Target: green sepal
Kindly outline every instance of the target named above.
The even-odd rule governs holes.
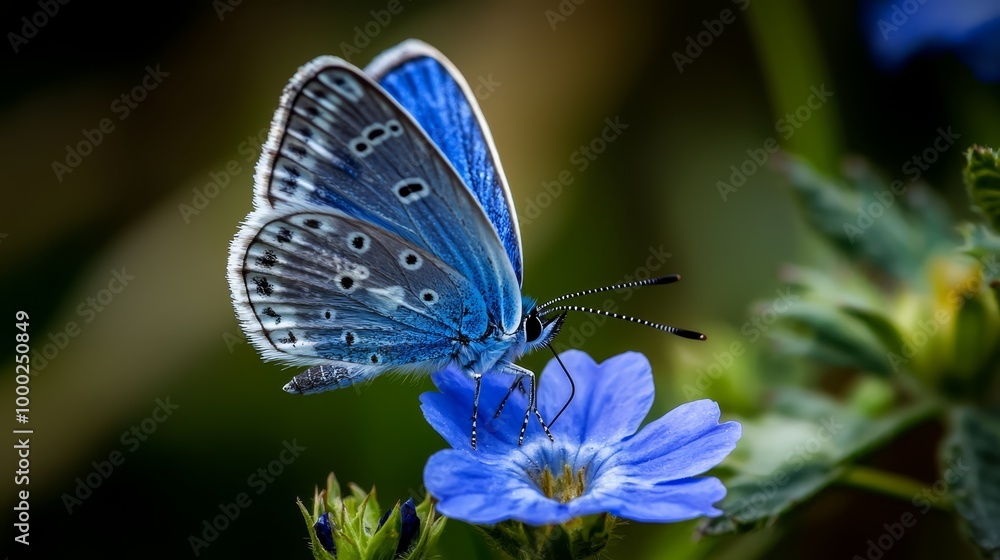
[[[508,556],[520,560],[580,560],[594,558],[606,547],[617,521],[615,517],[607,512],[572,519],[560,525],[531,526],[517,521],[506,521],[490,526],[477,527],[495,547]]]

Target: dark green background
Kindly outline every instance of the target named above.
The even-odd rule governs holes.
[[[0,115],[0,234],[0,288],[11,331],[16,310],[27,311],[35,351],[73,320],[81,331],[31,380],[31,548],[11,547],[11,558],[72,557],[189,558],[188,536],[244,491],[253,501],[201,556],[207,558],[307,558],[306,533],[293,500],[308,497],[331,469],[342,481],[377,487],[384,505],[419,492],[425,459],[445,444],[422,419],[416,396],[432,386],[426,378],[381,379],[362,389],[293,398],[279,389],[298,370],[263,363],[238,331],[224,274],[229,242],[251,205],[253,154],[287,80],[299,65],[321,54],[339,54],[387,3],[245,2],[219,17],[212,3],[88,3],[77,0],[66,5],[16,53],[4,43]],[[553,29],[544,11],[560,9],[557,0],[480,3],[402,0],[402,9],[350,60],[360,66],[401,39],[419,37],[446,53],[475,88],[482,78],[500,84],[480,102],[491,126],[519,211],[544,201],[543,184],[567,170],[573,181],[533,219],[521,222],[525,259],[525,292],[543,299],[641,274],[650,252],[670,252],[657,273],[683,273],[683,283],[613,300],[623,312],[708,333],[707,344],[683,340],[625,323],[604,323],[578,345],[599,360],[630,349],[649,356],[657,379],[656,416],[685,401],[681,388],[737,340],[762,353],[767,343],[740,334],[754,302],[783,287],[778,269],[789,261],[812,263],[817,241],[809,239],[779,174],[765,165],[724,202],[716,186],[772,136],[784,150],[808,157],[826,172],[836,172],[845,157],[862,153],[893,178],[903,178],[902,164],[932,143],[939,127],[952,126],[963,138],[923,175],[964,216],[960,150],[974,142],[998,145],[998,88],[979,83],[950,55],[921,58],[899,73],[885,73],[872,66],[856,4],[754,0],[745,12],[731,2],[585,1]],[[608,552],[612,558],[779,557],[851,558],[911,505],[857,491],[835,490],[774,526],[746,536],[692,542],[693,522],[665,526],[628,524]],[[951,518],[933,511],[885,557],[935,558],[963,544]],[[933,448],[921,444],[938,433],[929,425],[889,448],[884,459],[912,476],[934,482]],[[469,526],[451,521],[438,548],[445,559],[490,556]],[[115,127],[73,171],[57,180],[52,165],[106,117]],[[63,497],[117,449],[125,459],[90,497],[67,514]],[[672,57],[727,8],[735,19],[680,73]],[[188,224],[179,208],[234,159],[240,171]],[[822,84],[835,94],[786,140],[775,125]],[[120,437],[165,398],[180,407],[133,451]],[[286,440],[307,449],[258,495],[247,477],[278,457]],[[148,64],[170,74],[123,120],[113,101],[140,83]],[[136,278],[98,314],[80,314],[77,307],[102,289],[121,266]],[[616,118],[629,127],[582,171],[572,157]],[[19,1],[3,7],[2,31],[17,31],[39,5]],[[3,350],[3,414],[13,414],[13,343]],[[754,379],[727,380],[737,393],[721,401],[724,413],[741,411],[738,387]],[[568,320],[566,331],[590,332],[585,315]],[[538,372],[548,358],[540,353],[521,361]],[[3,495],[7,521],[15,499],[9,481]],[[13,472],[14,454],[4,453],[5,472]]]

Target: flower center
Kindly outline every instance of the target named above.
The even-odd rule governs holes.
[[[581,468],[575,474],[569,464],[564,464],[562,472],[558,477],[547,466],[540,474],[536,474],[531,477],[544,495],[562,503],[566,503],[584,494],[586,489],[585,478],[585,468]]]

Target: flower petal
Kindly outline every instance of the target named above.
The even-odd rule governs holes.
[[[469,375],[455,368],[448,368],[431,375],[440,392],[427,392],[420,395],[421,408],[428,423],[455,449],[471,450],[471,413],[473,405],[475,382]],[[523,414],[527,407],[527,398],[517,390],[512,394],[499,418],[493,417],[514,378],[508,375],[488,373],[482,379],[479,411],[477,417],[477,451],[509,450],[512,444],[516,446],[523,420]],[[540,435],[542,430],[532,430],[538,426],[529,425],[526,439]]]
[[[738,422],[718,423],[720,415],[719,406],[713,401],[705,399],[681,405],[659,419],[649,424],[633,437],[621,442],[618,451],[601,467],[601,471],[616,470],[620,475],[640,477],[658,483],[681,479],[701,474],[716,465],[733,450],[741,435],[742,427]]]
[[[641,353],[629,352],[615,356],[598,365],[583,351],[571,350],[559,355],[575,383],[576,393],[566,410],[552,428],[554,438],[568,438],[574,442],[614,443],[634,433],[650,410],[655,395],[650,363]],[[553,359],[544,368],[539,393],[539,406],[544,418],[552,420],[571,394],[569,382],[557,360]]]
[[[444,515],[473,524],[493,524],[510,519],[536,525],[564,522],[572,517],[567,506],[546,497],[525,476],[523,470],[511,461],[484,462],[482,454],[473,451],[443,450],[432,455],[424,470],[424,482],[428,491],[440,501],[435,508]]]
[[[583,497],[570,503],[574,511],[591,512],[596,510],[590,502],[600,504],[596,511],[607,511],[621,517],[640,522],[669,522],[680,521],[702,516],[717,516],[722,512],[712,505],[725,498],[726,490],[719,479],[712,477],[689,478],[662,484],[648,484],[641,480],[608,477],[601,480],[595,480],[595,484]]]

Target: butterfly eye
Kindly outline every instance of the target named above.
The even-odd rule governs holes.
[[[532,342],[538,339],[542,333],[543,327],[541,320],[537,315],[531,315],[525,319],[525,333],[527,342]]]

